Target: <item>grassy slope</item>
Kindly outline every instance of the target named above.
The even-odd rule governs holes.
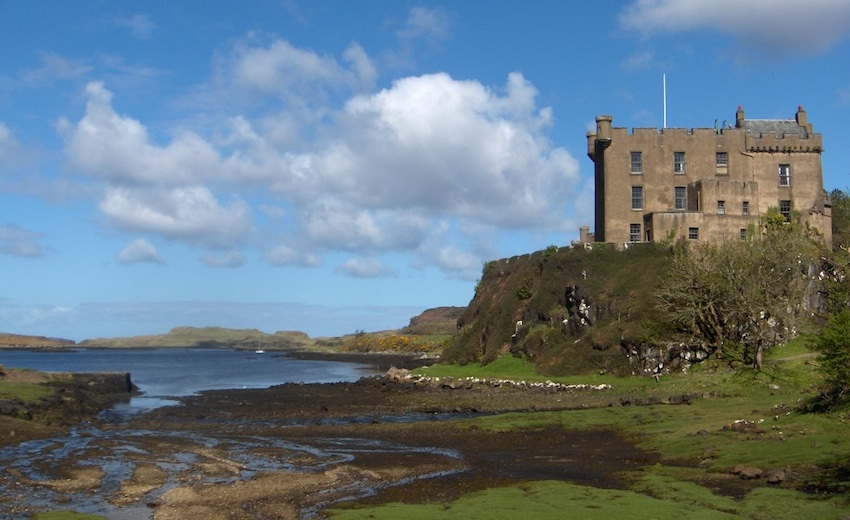
[[[718,367],[664,377],[659,381],[643,378],[550,378],[561,383],[606,382],[614,386],[614,395],[659,396],[698,392],[705,396],[686,405],[624,406],[569,411],[510,414],[480,418],[459,423],[460,428],[514,429],[556,424],[572,429],[615,428],[645,449],[662,454],[662,463],[628,474],[628,490],[605,490],[579,486],[564,482],[535,482],[468,495],[450,504],[391,504],[366,508],[341,508],[333,511],[332,519],[391,518],[478,518],[505,519],[520,518],[666,518],[677,516],[688,518],[841,518],[850,513],[850,416],[847,409],[823,415],[800,412],[798,404],[815,395],[819,379],[814,358],[806,353],[802,340],[774,350],[764,373],[733,373]],[[427,370],[429,375],[463,377],[504,377],[539,380],[530,365],[505,358],[487,366],[436,366]],[[764,478],[745,482],[730,472],[735,465],[787,470],[786,482],[769,486]],[[752,421],[762,433],[729,431],[723,427],[739,420]],[[733,489],[737,497],[723,491]]]

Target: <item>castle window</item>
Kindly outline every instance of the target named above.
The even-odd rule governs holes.
[[[723,175],[728,174],[728,152],[716,152],[716,161],[715,159],[716,167],[716,174]]]
[[[749,201],[743,201],[742,206],[742,215],[749,215],[749,211],[750,207],[749,206]]]
[[[643,186],[631,186],[631,206],[633,210],[639,210],[643,209]]]
[[[674,152],[674,173],[679,174],[684,174],[686,170],[685,163],[685,152]]]
[[[779,164],[779,185],[784,187],[791,186],[791,169],[790,164]]]
[[[638,152],[630,152],[631,170],[632,174],[642,174],[642,153],[638,151]]]
[[[746,241],[747,239],[747,229],[745,228],[741,228],[739,231],[739,237],[741,241]]]
[[[717,200],[717,214],[721,214],[722,215],[726,213],[725,209],[725,201],[721,200]]]
[[[674,206],[675,210],[687,210],[686,187],[682,186],[676,186],[674,189]]]
[[[698,240],[699,238],[699,231],[698,227],[689,227],[688,230],[688,239],[691,240]]]
[[[630,224],[629,238],[630,242],[639,242],[641,237],[641,225],[637,223]]]
[[[779,208],[780,214],[785,217],[786,222],[790,222],[791,218],[791,200],[779,200]]]

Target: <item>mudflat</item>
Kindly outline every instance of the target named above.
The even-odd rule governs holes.
[[[156,409],[121,422],[103,422],[77,436],[86,439],[78,449],[66,450],[61,458],[34,459],[35,473],[12,468],[2,475],[5,494],[0,509],[12,518],[47,509],[69,508],[105,514],[118,512],[156,519],[277,518],[321,517],[322,508],[352,501],[375,503],[396,501],[415,502],[449,501],[467,492],[532,480],[561,480],[598,487],[621,488],[620,473],[657,461],[659,456],[642,451],[613,431],[576,431],[556,426],[496,431],[477,427],[470,417],[514,411],[552,410],[604,405],[613,396],[598,390],[453,383],[420,383],[379,376],[352,383],[320,384],[286,384],[262,390],[211,391],[184,399],[180,405]],[[41,505],[26,501],[28,496],[44,497]]]

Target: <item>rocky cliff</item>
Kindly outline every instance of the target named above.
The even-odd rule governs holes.
[[[558,375],[603,372],[622,374],[646,372],[647,366],[663,363],[667,356],[680,357],[680,353],[669,354],[669,345],[655,341],[663,334],[654,323],[655,302],[653,294],[672,256],[669,248],[651,244],[640,244],[622,251],[607,247],[585,248],[551,248],[531,254],[488,262],[485,266],[474,297],[458,321],[458,333],[445,350],[443,358],[452,363],[488,362],[502,355],[512,354],[532,360],[540,372]]]
[[[621,251],[601,245],[590,248],[551,248],[531,254],[488,262],[485,266],[474,297],[458,321],[458,332],[444,351],[443,359],[450,362],[485,364],[503,355],[514,355],[530,360],[541,373],[556,375],[599,373],[653,375],[685,369],[715,353],[727,353],[736,346],[736,338],[747,338],[753,326],[749,321],[733,322],[725,335],[729,340],[722,349],[701,336],[701,329],[674,324],[671,313],[660,310],[659,287],[674,258],[673,246],[640,243]],[[760,307],[748,313],[761,318],[775,341],[787,341],[795,336],[800,327],[828,311],[825,307],[832,290],[825,284],[834,278],[844,280],[845,276],[827,268],[829,259],[814,257],[810,266],[797,255],[791,255],[787,269],[797,271],[796,278],[802,285],[802,300],[786,302],[785,306],[794,310],[791,327]],[[729,362],[741,361],[733,356]]]
[[[457,329],[457,321],[466,309],[465,307],[438,307],[426,310],[421,314],[410,319],[409,325],[399,331],[403,334],[418,335],[449,334],[454,334]]]

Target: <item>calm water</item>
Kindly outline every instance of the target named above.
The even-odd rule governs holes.
[[[31,350],[0,350],[0,364],[7,367],[28,368],[43,371],[78,372],[130,372],[133,383],[143,392],[141,397],[133,398],[127,407],[133,410],[146,409],[170,403],[166,398],[191,395],[204,390],[244,388],[263,388],[287,382],[320,383],[354,381],[363,376],[377,374],[379,368],[366,364],[345,362],[295,359],[282,352],[267,351],[262,353],[246,350],[224,349],[193,349],[164,348],[160,349],[75,349],[59,352],[50,352]]]

